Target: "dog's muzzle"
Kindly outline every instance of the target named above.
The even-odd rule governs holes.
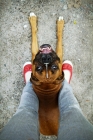
[[[48,63],[49,65],[52,61],[52,56],[49,54],[42,54],[42,55],[41,59],[43,64]]]
[[[46,78],[50,77],[48,75],[48,65],[52,62],[52,58],[50,54],[43,54],[41,60],[42,58],[42,63],[45,64],[46,70]]]

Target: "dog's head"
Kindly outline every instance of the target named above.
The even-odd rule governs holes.
[[[32,70],[31,78],[31,82],[36,85],[40,85],[44,83],[54,84],[58,84],[62,82],[64,78],[64,75],[62,71],[62,62],[61,62],[59,57],[57,55],[53,50],[51,46],[48,44],[42,44],[44,45],[40,46],[40,48],[33,61]]]

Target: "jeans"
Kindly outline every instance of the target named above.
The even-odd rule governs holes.
[[[23,91],[21,98],[20,104],[17,110],[17,111],[14,115],[10,120],[7,125],[3,128],[0,134],[0,140],[39,140],[39,127],[38,116],[39,102],[37,97],[33,90],[31,82],[28,82],[24,88]],[[84,116],[76,99],[69,84],[64,79],[62,89],[60,90],[58,100],[58,104],[60,113],[59,126],[57,140],[93,140],[93,125],[89,123],[89,122]]]

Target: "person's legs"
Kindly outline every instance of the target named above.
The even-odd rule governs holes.
[[[17,111],[12,118],[8,123],[3,129],[1,132],[0,136],[0,140],[39,140],[39,131],[38,114],[39,102],[37,97],[33,90],[31,82],[29,81],[31,73],[31,68],[30,70],[31,64],[29,63],[30,64],[25,63],[27,64],[24,67],[24,77],[26,84],[26,85],[23,90],[23,92],[21,98],[20,104],[17,110]]]
[[[58,132],[58,140],[93,140],[93,127],[84,116],[81,110],[77,100],[74,95],[71,87],[68,82],[69,82],[71,81],[67,80],[69,81],[64,80],[62,89],[60,91],[58,101],[60,113],[59,129]],[[66,74],[65,72],[68,72],[64,70],[66,70],[70,71],[71,74],[72,72],[72,68],[70,67],[72,67],[70,63],[66,61],[65,63],[64,61],[63,68],[62,66],[64,73]],[[68,78],[67,79],[71,79],[70,77]],[[69,77],[70,75],[71,75],[70,73]]]

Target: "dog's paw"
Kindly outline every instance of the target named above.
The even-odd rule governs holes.
[[[60,16],[58,20],[60,21],[63,20],[63,16]]]
[[[32,11],[30,14],[30,17],[35,16],[36,18],[36,16]]]

